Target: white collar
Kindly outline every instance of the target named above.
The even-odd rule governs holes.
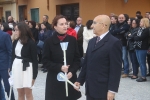
[[[80,25],[75,25],[81,27],[81,23]]]
[[[107,35],[109,31],[106,32],[100,36],[99,35],[101,41],[106,35]]]

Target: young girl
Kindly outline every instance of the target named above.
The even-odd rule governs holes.
[[[18,39],[13,42],[13,57],[12,72],[14,87],[17,88],[18,94],[18,100],[25,100],[25,95],[27,100],[33,100],[32,89],[33,84],[34,86],[34,82],[37,76],[38,72],[38,68],[37,53],[36,45],[31,32],[28,26],[24,23],[18,23],[15,28],[15,34],[17,38]]]

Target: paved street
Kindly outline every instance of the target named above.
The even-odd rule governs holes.
[[[138,83],[134,80],[129,79],[131,78],[127,78],[121,79],[120,88],[119,87],[119,92],[116,96],[116,100],[150,100],[150,77],[146,78],[149,80],[146,82],[140,83]],[[44,72],[40,71],[40,67],[39,69],[39,73],[37,79],[35,83],[35,86],[33,90],[34,100],[44,100],[45,88],[46,77],[46,73],[42,73]],[[84,95],[83,94],[82,98],[78,99],[81,100],[86,100]],[[81,90],[84,94],[84,87],[81,87]],[[16,99],[17,97],[17,93],[15,89],[14,88]]]

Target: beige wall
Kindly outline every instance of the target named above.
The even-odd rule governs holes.
[[[94,17],[100,14],[105,14],[110,15],[112,12],[118,15],[122,13],[126,13],[130,15],[128,16],[135,17],[135,13],[138,9],[139,10],[141,11],[143,16],[145,16],[145,12],[150,12],[150,0],[128,0],[128,2],[126,3],[124,3],[124,0],[49,0],[49,10],[47,8],[47,2],[48,0],[18,0],[18,5],[27,5],[28,20],[32,19],[31,18],[30,11],[31,8],[39,8],[40,20],[41,23],[42,21],[42,16],[46,14],[47,15],[49,16],[49,22],[51,23],[55,15],[56,17],[56,6],[58,5],[71,4],[75,3],[79,3],[80,16],[83,18],[83,24],[84,24],[90,19],[94,19]]]
[[[32,20],[31,19],[30,9],[35,8],[39,8],[39,19],[41,23],[42,21],[42,16],[44,15],[48,15],[49,17],[49,22],[51,23],[53,18],[56,16],[56,5],[70,4],[71,2],[71,4],[74,3],[79,3],[79,0],[49,0],[49,10],[47,9],[48,3],[47,5],[47,0],[18,0],[18,6],[23,5],[27,5],[27,10],[28,20]],[[18,10],[17,11],[18,13]]]
[[[145,16],[145,12],[150,12],[150,0],[128,0],[128,2],[126,3],[124,3],[124,0],[80,0],[80,15],[83,19],[83,23],[85,24],[87,20],[92,19],[96,16],[100,14],[105,14],[110,15],[111,12],[112,14],[112,12],[118,15],[122,13],[124,14],[126,14],[124,13],[129,14],[130,17],[135,17],[136,10],[137,12],[138,10],[142,12],[143,17]]]
[[[128,2],[126,3],[124,3],[124,0],[115,0],[115,2],[109,2],[114,0],[106,0],[106,6],[105,10],[106,14],[110,14],[112,12],[116,13],[118,15],[122,13],[124,13],[128,14],[132,17],[135,17],[136,10],[137,12],[138,10],[142,12],[143,17],[145,16],[145,12],[150,12],[150,0],[128,0]]]
[[[16,8],[16,3],[12,3],[14,4],[5,4],[0,6],[3,7],[3,15],[6,21],[5,12],[6,11],[11,11],[11,15],[13,16],[16,21],[17,17]]]

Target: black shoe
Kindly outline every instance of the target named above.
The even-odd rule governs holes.
[[[139,77],[141,78],[139,78],[135,81],[140,82],[144,82],[148,80],[145,78]]]
[[[132,76],[131,79],[137,79],[138,77],[139,76],[134,76],[136,77]]]
[[[47,71],[47,69],[45,69],[44,68],[43,73],[46,73]]]
[[[148,73],[147,76],[150,76],[150,73]]]

